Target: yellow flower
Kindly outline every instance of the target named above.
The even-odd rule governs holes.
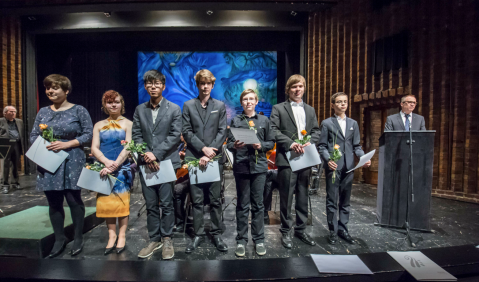
[[[90,170],[91,168],[91,166],[86,166],[86,168]]]
[[[255,125],[253,121],[251,119],[249,122],[249,126],[252,127],[256,126]]]
[[[44,130],[48,128],[48,125],[44,124],[40,124],[39,126],[41,130]]]
[[[340,146],[341,145],[335,144],[334,148],[335,150],[339,150]]]
[[[306,130],[302,130],[301,133],[303,136],[307,134],[307,131]]]
[[[188,165],[186,164],[185,163],[182,167],[182,169],[188,169]]]

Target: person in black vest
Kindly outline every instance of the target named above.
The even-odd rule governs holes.
[[[234,155],[234,159],[233,170],[236,184],[237,196],[236,216],[237,220],[237,234],[236,238],[237,244],[235,254],[240,257],[245,256],[245,247],[248,241],[248,221],[250,206],[252,215],[251,228],[252,238],[255,244],[256,253],[261,256],[266,254],[266,249],[264,245],[264,226],[263,215],[264,211],[263,198],[263,194],[268,168],[268,161],[265,153],[274,147],[274,132],[271,127],[269,119],[263,115],[258,115],[255,111],[255,107],[258,103],[258,96],[253,90],[247,89],[241,93],[240,98],[241,104],[244,110],[243,113],[233,118],[230,127],[254,130],[260,142],[252,145],[246,145],[240,140],[236,140],[231,131],[228,132],[227,147]]]
[[[24,129],[22,120],[16,118],[17,111],[15,107],[11,106],[6,106],[3,111],[4,117],[0,119],[0,137],[9,138],[11,146],[10,153],[4,161],[3,176],[3,186],[2,193],[7,194],[10,188],[9,181],[10,167],[12,167],[13,180],[12,183],[13,188],[20,189],[18,167],[20,163],[20,157],[24,151],[24,137],[23,131]]]
[[[305,232],[308,216],[308,184],[311,172],[311,168],[306,168],[293,172],[287,159],[286,152],[290,151],[294,151],[300,154],[304,153],[304,147],[312,145],[317,147],[320,132],[315,110],[314,108],[304,103],[302,99],[306,88],[306,82],[304,77],[300,75],[293,75],[288,80],[286,84],[286,93],[288,97],[287,101],[273,106],[272,112],[270,118],[273,128],[276,132],[276,164],[278,167],[278,177],[280,197],[280,214],[281,221],[282,245],[287,248],[292,248],[292,241],[290,233],[293,226],[293,220],[291,214],[293,195],[296,192],[296,225],[294,228],[295,235],[305,243],[311,245],[316,245],[315,241]],[[305,132],[311,136],[310,142],[303,145],[294,142],[295,139],[302,139]]]
[[[195,79],[199,92],[199,96],[184,103],[183,110],[183,135],[188,145],[186,151],[185,160],[194,159],[200,159],[200,166],[206,166],[209,161],[223,153],[223,144],[226,138],[227,117],[225,104],[219,100],[213,99],[210,95],[215,83],[216,79],[209,70],[204,69],[197,72]],[[190,191],[193,204],[193,212],[194,238],[186,248],[185,253],[192,253],[204,240],[205,234],[203,213],[204,199],[203,190],[209,190],[211,223],[210,232],[213,238],[213,242],[219,251],[227,252],[228,248],[221,238],[222,231],[220,224],[222,211],[221,196],[221,181],[210,183],[190,184]],[[219,161],[220,176],[222,174],[223,164],[223,160]]]

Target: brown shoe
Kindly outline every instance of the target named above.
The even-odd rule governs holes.
[[[163,240],[164,246],[162,252],[162,258],[165,260],[172,259],[174,256],[173,240],[169,237],[164,237]]]
[[[163,243],[161,242],[150,242],[147,247],[144,248],[139,252],[138,257],[141,258],[147,258],[153,254],[154,252],[155,251],[159,249],[163,246]]]

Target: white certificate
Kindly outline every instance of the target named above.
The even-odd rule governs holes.
[[[389,255],[394,259],[413,276],[416,280],[421,281],[457,281],[457,278],[456,278],[439,266],[427,257],[420,251],[410,251],[408,252],[388,252]]]
[[[375,153],[376,150],[374,148],[374,150],[360,157],[360,159],[356,167],[346,172],[348,173],[357,169],[361,167],[372,158]]]
[[[208,165],[205,167],[200,166],[198,167],[191,167],[187,168],[189,169],[190,184],[197,184],[213,182],[220,181],[220,177],[218,160],[213,162],[208,162]]]
[[[63,162],[68,156],[68,153],[62,150],[58,152],[50,151],[45,148],[51,144],[51,143],[47,141],[40,136],[39,135],[25,155],[39,166],[52,173],[54,173]]]
[[[286,155],[290,164],[292,171],[297,171],[306,168],[321,164],[321,159],[315,145],[311,143],[311,145],[304,147],[304,154],[299,154],[293,151],[286,152]]]
[[[245,143],[246,145],[251,144],[255,144],[260,143],[259,139],[257,137],[255,130],[240,128],[235,128],[231,127],[230,130],[236,140]]]
[[[147,186],[152,186],[170,182],[177,180],[175,171],[172,164],[171,160],[160,161],[159,164],[160,169],[156,172],[152,172],[147,165],[140,165],[139,167],[143,178]]]
[[[110,195],[113,188],[116,182],[116,178],[109,176],[101,177],[99,172],[90,170],[84,167],[77,183],[77,186],[88,190],[97,192],[106,195]]]
[[[364,263],[357,255],[320,255],[310,254],[319,272],[324,273],[331,273],[354,274],[368,274],[372,275],[373,273]]]

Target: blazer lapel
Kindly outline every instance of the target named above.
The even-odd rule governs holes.
[[[344,136],[341,128],[337,120],[336,116],[332,116],[334,117],[331,117],[333,123],[336,127],[338,131],[338,136],[342,136],[344,140],[345,138],[345,136]]]
[[[289,100],[285,102],[285,106],[284,106],[291,119],[292,120],[295,127],[296,127],[296,132],[297,130],[297,124],[295,119],[294,116],[292,109],[292,107],[289,101]]]
[[[398,113],[397,116],[398,123],[399,123],[401,128],[403,129],[401,130],[405,130],[405,126],[402,118],[400,113]]]
[[[210,116],[211,112],[214,108],[214,101],[211,97],[208,102],[206,113],[206,116],[204,121],[204,125],[206,125]]]
[[[162,119],[165,115],[169,107],[169,101],[167,101],[163,96],[163,99],[158,110],[159,111],[154,124],[153,127],[152,132],[154,132],[156,128],[161,121]]]
[[[204,124],[205,124],[205,120],[207,119],[203,119],[202,115],[200,114],[201,110],[201,104],[198,98],[198,101],[195,101],[195,105],[197,109],[197,113],[198,115],[201,119],[203,123]]]
[[[349,136],[353,133],[354,130],[351,130],[353,124],[350,118],[346,118],[346,134],[345,139],[347,140]]]

